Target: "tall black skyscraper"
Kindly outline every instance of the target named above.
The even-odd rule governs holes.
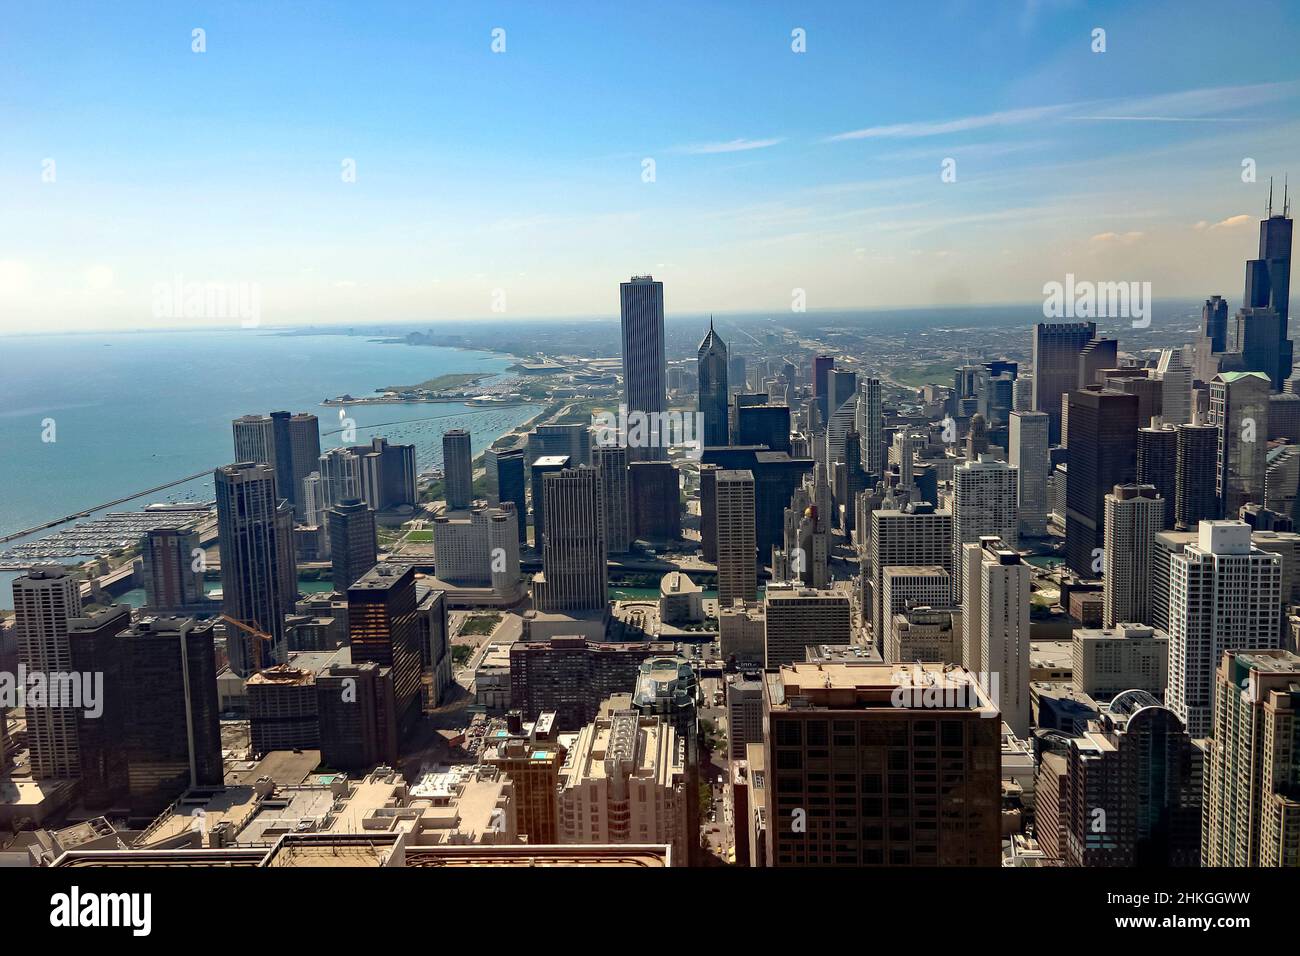
[[[633,276],[630,281],[620,284],[624,402],[629,412],[661,413],[665,410],[667,387],[664,348],[664,321],[663,284],[647,276]],[[633,459],[653,459],[666,457],[666,451],[652,442],[652,447],[629,449],[629,457]]]
[[[709,330],[699,347],[697,358],[698,395],[699,410],[703,418],[703,442],[706,446],[727,444],[728,428],[728,353],[727,346],[716,333],[711,316]]]
[[[1219,516],[1219,500],[1216,488],[1218,460],[1218,427],[1208,423],[1188,423],[1177,426],[1175,525],[1182,530],[1196,530],[1201,520],[1213,520]]]
[[[1137,435],[1137,483],[1153,485],[1165,502],[1165,515],[1163,525],[1166,530],[1174,528],[1177,481],[1177,430],[1174,426],[1161,424],[1139,428]]]
[[[377,563],[377,538],[374,512],[360,499],[349,499],[327,510],[327,525],[329,533],[333,589],[340,594],[346,594],[349,587]]]
[[[446,507],[448,511],[469,509],[472,500],[473,469],[470,433],[464,429],[457,428],[446,431],[442,439],[444,480]]]
[[[1242,351],[1246,370],[1266,371],[1272,380],[1274,390],[1280,390],[1283,382],[1292,374],[1293,344],[1288,337],[1289,291],[1293,222],[1289,215],[1289,201],[1284,191],[1282,214],[1273,214],[1271,183],[1267,218],[1260,223],[1259,255],[1257,259],[1247,261],[1243,310],[1239,317],[1239,334],[1251,323],[1269,319],[1267,333],[1258,336],[1259,345],[1251,349],[1251,343],[1239,341],[1237,347]],[[1276,321],[1256,313],[1252,316],[1247,310],[1270,310],[1276,314]]]
[[[1096,324],[1092,322],[1074,323],[1040,323],[1035,326],[1033,341],[1033,410],[1045,412],[1049,417],[1049,444],[1059,444],[1061,437],[1061,425],[1062,395],[1078,387],[1079,355],[1096,334]]]
[[[1132,483],[1136,478],[1137,396],[1110,390],[1088,389],[1071,392],[1069,399],[1069,479],[1067,483],[1066,558],[1068,566],[1079,573],[1091,577],[1100,576],[1100,565],[1093,550],[1103,548],[1105,495],[1115,486]]]
[[[297,575],[293,543],[293,512],[288,502],[277,496],[274,470],[270,465],[244,462],[216,469],[214,477],[218,517],[218,542],[220,551],[223,614],[268,636],[263,639],[255,639],[247,630],[230,634],[230,667],[241,676],[250,676],[256,669],[285,661],[285,615],[293,609],[297,596]]]
[[[518,533],[520,542],[526,542],[527,534],[526,480],[525,453],[522,447],[501,451],[486,451],[485,456],[485,468],[490,504],[513,503],[518,517]]]

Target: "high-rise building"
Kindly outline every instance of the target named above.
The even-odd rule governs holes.
[[[1114,486],[1133,482],[1136,477],[1137,396],[1114,391],[1098,389],[1069,392],[1069,429],[1070,451],[1066,525],[1066,562],[1078,574],[1095,577],[1099,570],[1098,550],[1104,546],[1104,497]]]
[[[603,700],[614,694],[632,694],[642,662],[650,658],[674,655],[672,642],[591,642],[577,636],[558,636],[546,641],[517,641],[509,647],[510,704],[521,712],[524,720],[532,720],[544,712],[554,712],[556,727],[561,730],[577,730],[595,717]]]
[[[903,509],[881,508],[871,511],[871,532],[867,560],[871,577],[870,589],[872,637],[878,651],[884,651],[889,620],[884,613],[884,570],[892,566],[939,566],[950,575],[954,574],[953,519],[951,512],[936,510],[931,502],[908,503]]]
[[[1127,622],[1150,624],[1150,586],[1155,535],[1163,530],[1164,504],[1154,486],[1139,484],[1116,485],[1105,498],[1105,521],[1103,563],[1103,625],[1109,629]]]
[[[69,621],[81,615],[80,583],[67,571],[57,566],[37,566],[12,582],[18,645],[19,663],[30,673],[49,675],[72,672],[68,633]],[[78,713],[74,707],[61,705],[69,701],[46,701],[39,705],[28,702],[25,710],[32,777],[38,780],[77,778],[80,774],[77,725]]]
[[[614,710],[611,714],[598,716],[580,731],[559,772],[559,835],[561,843],[618,845],[651,843],[671,845],[674,859],[685,860],[693,850],[697,837],[688,827],[688,801],[699,799],[689,786],[686,748],[670,723],[660,717],[642,715],[633,710]]]
[[[205,609],[208,604],[203,583],[204,552],[200,545],[199,534],[195,529],[155,528],[146,532],[140,544],[147,607],[164,611],[181,612]]]
[[[1084,345],[1078,355],[1078,383],[1076,388],[1081,389],[1100,384],[1098,380],[1098,373],[1105,369],[1117,368],[1118,362],[1118,340],[1111,338],[1093,338]]]
[[[470,507],[473,497],[473,458],[469,431],[457,428],[446,431],[442,438],[444,481],[446,507],[448,511],[463,510]]]
[[[558,796],[560,784],[560,772],[567,754],[566,748],[556,740],[554,715],[543,713],[528,727],[523,726],[522,717],[516,710],[506,716],[507,726],[505,736],[493,736],[486,742],[481,762],[497,768],[499,773],[511,781],[514,788],[512,801],[516,814],[516,829],[531,845],[552,845],[559,842],[558,817]]]
[[[544,475],[545,541],[543,551],[543,573],[534,580],[534,600],[539,611],[557,612],[601,609],[607,607],[607,553],[597,470],[588,466],[579,466]]]
[[[329,508],[347,500],[363,498],[363,490],[360,457],[352,449],[339,447],[331,449],[319,457],[317,465],[320,488],[320,500],[316,504],[322,513]]]
[[[1269,649],[1279,647],[1282,557],[1252,546],[1250,526],[1240,521],[1202,521],[1199,527],[1197,543],[1186,545],[1182,554],[1170,557],[1169,614],[1169,683],[1166,702],[1185,724],[1193,739],[1209,736],[1213,729],[1214,672],[1225,650]]]
[[[901,668],[893,664],[797,663],[764,672],[764,681],[766,860],[768,866],[997,866],[1000,854],[1000,727],[996,708],[969,672],[937,663]],[[835,783],[833,797],[823,790],[816,773]],[[932,709],[925,701],[942,701],[942,709]]]
[[[851,611],[848,593],[834,590],[817,590],[784,583],[771,583],[765,590],[765,655],[767,668],[806,660],[806,647],[822,644],[850,644],[852,639]]]
[[[883,414],[881,384],[878,378],[868,378],[861,383],[855,427],[861,437],[861,463],[864,470],[872,479],[879,480],[884,474]]]
[[[992,536],[982,536],[980,540],[964,545],[963,560],[969,591],[964,606],[964,664],[970,671],[998,677],[996,690],[990,677],[986,689],[1001,713],[1002,720],[1021,738],[1028,737],[1031,720],[1030,685],[1030,570],[1017,552],[1004,541]]]
[[[1096,333],[1096,324],[1092,322],[1075,323],[1040,323],[1036,325],[1033,338],[1033,409],[1049,415],[1049,443],[1055,445],[1061,440],[1061,421],[1062,395],[1078,387],[1079,354]]]
[[[544,456],[534,460],[530,468],[530,488],[532,505],[534,532],[534,548],[541,549],[544,541],[546,512],[545,503],[545,477],[550,474],[554,474],[570,467],[571,459],[567,456]]]
[[[789,452],[791,448],[790,435],[790,409],[787,405],[767,404],[739,405],[736,409],[737,435],[735,444],[742,445],[765,446],[772,451]]]
[[[1137,689],[1159,696],[1164,695],[1168,674],[1168,635],[1161,629],[1126,623],[1108,628],[1081,628],[1073,630],[1071,680],[1076,690],[1098,701],[1107,701],[1126,690]]]
[[[658,544],[676,542],[681,536],[681,512],[682,508],[680,478],[677,468],[669,461],[640,461],[631,463],[628,469],[628,492],[630,504],[630,521],[633,538]]]
[[[824,423],[833,409],[829,408],[828,384],[830,371],[834,368],[834,357],[829,355],[817,355],[813,358],[811,379],[812,383],[812,394],[820,413],[820,420]]]
[[[275,471],[277,494],[291,502],[298,518],[305,515],[301,486],[302,480],[316,468],[320,455],[319,424],[316,416],[304,413],[291,414],[285,410],[264,415],[246,415],[232,422],[235,462],[250,462],[270,465]]]
[[[646,275],[634,277],[620,285],[624,402],[629,413],[638,412],[648,415],[662,413],[665,408],[667,389],[664,349],[664,319],[663,284]],[[630,458],[639,459],[667,457],[657,442],[650,442],[652,447],[630,449]]]
[[[1014,411],[1009,415],[1008,464],[1017,477],[1017,511],[1020,535],[1031,538],[1041,538],[1047,535],[1047,516],[1050,509],[1047,500],[1047,484],[1050,465],[1048,440],[1049,416],[1044,412]]]
[[[530,465],[540,458],[550,456],[567,456],[573,467],[592,464],[592,429],[585,423],[553,423],[539,425],[527,434],[527,459]],[[609,439],[618,439],[615,443],[623,443],[628,436],[622,435],[610,435]]]
[[[1136,480],[1138,484],[1152,485],[1164,501],[1165,508],[1162,523],[1164,529],[1171,529],[1175,526],[1177,485],[1177,450],[1178,430],[1175,426],[1163,422],[1158,418],[1154,418],[1151,425],[1138,429],[1136,447]]]
[[[619,445],[598,445],[593,448],[593,465],[596,469],[600,488],[607,552],[611,554],[622,554],[629,551],[633,535],[630,489],[629,484],[630,478],[627,447]]]
[[[1264,500],[1267,444],[1269,434],[1269,398],[1272,388],[1267,373],[1252,371],[1220,373],[1210,384],[1210,423],[1216,426],[1217,438],[1216,492],[1219,500],[1219,514],[1227,517],[1236,515],[1242,506],[1252,502],[1262,504]]]
[[[481,506],[449,515],[439,515],[433,522],[433,538],[436,574],[439,581],[465,588],[489,588],[502,599],[517,595],[520,588],[520,561],[517,531],[517,516],[512,507],[501,508]]]
[[[755,540],[759,555],[768,556],[773,547],[780,547],[784,537],[784,513],[795,491],[813,470],[814,460],[794,458],[785,453],[768,451],[755,447],[732,447],[705,449],[701,463],[715,465],[722,470],[743,470],[751,472],[754,482],[754,508]],[[702,481],[702,500],[709,492],[707,485]]]
[[[1227,649],[1219,659],[1214,679],[1214,720],[1211,737],[1206,742],[1202,854],[1201,865],[1219,867],[1295,867],[1300,865],[1300,801],[1297,797],[1297,767],[1294,756],[1300,749],[1300,721],[1297,716],[1300,657],[1280,649],[1259,650]]]
[[[321,758],[323,765],[358,774],[365,774],[378,765],[393,766],[399,755],[396,708],[392,669],[368,661],[357,664],[332,663],[316,676],[317,712]]]
[[[391,721],[402,735],[408,733],[418,719],[422,705],[422,682],[423,664],[417,613],[417,595],[414,566],[392,562],[379,563],[348,588],[348,621],[352,660],[355,665],[371,662],[392,671],[394,713],[382,716],[384,721]]]
[[[1271,321],[1266,323],[1267,336],[1263,337],[1257,350],[1243,345],[1242,314],[1238,316],[1238,348],[1243,351],[1245,369],[1263,371],[1270,378],[1273,389],[1279,390],[1292,373],[1293,357],[1293,344],[1288,337],[1289,303],[1289,284],[1291,265],[1293,221],[1289,215],[1289,202],[1284,193],[1282,214],[1273,214],[1271,184],[1267,217],[1260,222],[1259,254],[1257,259],[1247,261],[1242,313],[1272,312]]]
[[[856,372],[848,369],[832,368],[827,372],[828,420],[858,391],[858,380]]]
[[[518,517],[517,526],[519,543],[525,544],[527,540],[527,521],[525,453],[523,448],[513,448],[502,451],[494,451],[490,449],[485,453],[485,463],[489,493],[489,503],[499,505],[508,502],[514,505],[515,512]]]
[[[729,608],[733,601],[751,601],[756,598],[757,580],[757,547],[755,537],[755,481],[751,472],[742,470],[718,470],[714,478],[714,489],[718,594],[719,608]]]
[[[116,606],[70,622],[69,633],[73,670],[103,674],[104,697],[100,714],[78,716],[83,796],[88,807],[128,808],[135,815],[156,814],[192,787],[221,787],[223,773],[213,621],[198,622],[191,618],[146,617],[132,628],[128,608]]]
[[[352,584],[377,563],[377,535],[374,513],[360,499],[350,499],[327,510],[327,522],[330,544],[333,590],[344,595]]]
[[[951,567],[959,567],[962,545],[979,541],[986,534],[997,537],[1014,550],[1018,541],[1019,524],[1017,511],[1018,477],[1016,470],[986,454],[982,454],[976,461],[968,461],[953,469],[953,556]],[[964,593],[964,584],[959,573],[953,577],[953,604],[960,604]]]
[[[1216,425],[1194,421],[1177,427],[1175,527],[1185,530],[1195,530],[1202,520],[1214,520],[1220,516],[1219,500],[1217,492],[1218,430]]]
[[[231,669],[244,678],[264,666],[285,661],[287,649],[284,616],[292,611],[297,597],[297,575],[293,543],[293,509],[277,496],[274,472],[270,465],[244,462],[218,468],[214,474],[218,521],[218,544],[220,548],[223,614],[265,636],[259,638],[247,629],[228,629]]]
[[[698,407],[703,419],[703,443],[707,446],[719,446],[728,444],[728,353],[727,346],[714,330],[713,321],[711,316],[709,330],[699,347],[697,355]]]
[[[1108,711],[1067,743],[1063,779],[1057,787],[1059,827],[1063,837],[1055,860],[1064,865],[1161,868],[1197,866],[1201,843],[1202,755],[1177,716],[1146,690],[1129,690],[1116,697]]]
[[[1161,383],[1161,415],[1165,423],[1174,426],[1190,422],[1192,418],[1191,390],[1193,379],[1193,370],[1185,363],[1182,349],[1166,349],[1162,351],[1154,377]]]
[[[903,655],[903,649],[896,640],[895,629],[892,625],[895,616],[912,607],[949,608],[951,599],[951,575],[941,566],[890,566],[883,569],[883,589],[882,612],[886,633],[881,652],[884,661],[908,663],[918,659],[934,660],[939,658],[919,658]]]

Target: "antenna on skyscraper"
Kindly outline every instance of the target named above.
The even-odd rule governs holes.
[[[1288,178],[1289,180],[1289,175],[1284,177],[1284,206],[1283,217],[1289,216]]]
[[[1272,212],[1273,184],[1273,177],[1270,175],[1270,185],[1268,203],[1266,213],[1266,217],[1271,218]]]

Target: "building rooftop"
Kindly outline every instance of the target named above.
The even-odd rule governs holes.
[[[990,718],[997,716],[998,711],[972,673],[958,666],[939,663],[923,663],[907,665],[876,663],[795,663],[764,672],[768,705],[772,711],[790,711],[806,709],[851,710],[890,710],[922,708],[952,711],[975,711]]]

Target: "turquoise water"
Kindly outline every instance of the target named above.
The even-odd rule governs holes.
[[[320,400],[342,394],[366,397],[382,386],[412,384],[450,373],[502,373],[513,360],[505,355],[445,348],[405,346],[345,335],[283,335],[260,330],[0,337],[0,534],[8,533],[232,461],[231,420],[241,415],[278,409],[313,412],[320,418],[323,450],[341,444],[337,408],[320,406]],[[538,411],[537,405],[476,409],[457,404],[418,403],[352,406],[347,410],[357,427],[356,445],[381,435],[394,442],[415,444],[421,470],[441,465],[441,433],[456,426],[468,429],[476,452]],[[211,498],[210,476],[114,508],[128,511],[153,501]],[[11,573],[0,573],[0,607],[12,608]],[[53,419],[55,442],[42,441],[45,419]]]
[[[115,599],[115,603],[125,604],[133,608],[143,607],[146,600],[146,591],[142,588],[136,588],[125,592]],[[332,585],[329,581],[307,580],[300,578],[298,582],[299,593],[304,595],[332,591]],[[220,581],[204,581],[204,587],[205,593],[210,594],[221,591]]]

